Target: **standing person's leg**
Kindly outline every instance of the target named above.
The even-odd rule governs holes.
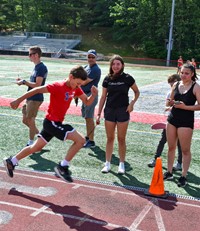
[[[164,148],[165,143],[166,145],[167,140],[166,133],[166,129],[163,129],[162,133],[161,134],[161,138],[157,147],[156,152],[154,156],[154,159],[153,159],[148,163],[148,167],[155,167],[156,158],[161,156],[162,152]]]
[[[173,170],[176,171],[181,171],[182,169],[182,152],[179,140],[178,140],[177,144],[178,154],[177,162],[173,165]]]
[[[166,133],[166,129],[163,129],[162,133],[161,134],[161,138],[157,147],[156,154],[155,155],[155,159],[158,157],[160,157],[163,151],[164,147],[165,143],[166,145],[167,140]]]
[[[35,135],[39,133],[39,131],[36,126],[35,119],[36,121],[36,118],[39,108],[42,103],[42,102],[28,100],[26,104],[27,105],[23,107],[23,122],[29,129],[29,140],[27,144],[27,145],[31,145],[33,143]]]
[[[181,145],[182,153],[182,175],[179,179],[178,184],[179,187],[184,187],[186,184],[187,183],[186,178],[188,170],[190,165],[191,159],[191,144],[193,131],[191,128],[181,127],[179,128],[178,129],[178,137]]]
[[[171,124],[167,123],[166,131],[168,144],[168,163],[167,172],[164,173],[164,179],[166,180],[173,179],[173,177],[172,170],[175,156],[175,152],[177,143],[177,128]]]
[[[119,162],[118,173],[120,174],[124,174],[125,172],[125,167],[124,165],[126,153],[126,138],[127,130],[129,122],[130,121],[125,121],[127,122],[118,122],[117,125],[117,133],[118,145],[118,149],[120,161]]]
[[[85,119],[86,125],[86,133],[87,131],[86,141],[85,145],[82,147],[87,148],[93,148],[95,147],[94,136],[95,124],[94,120],[94,116],[95,106],[97,105],[98,101],[98,96],[97,96],[91,105],[87,106],[83,104],[82,107],[82,117],[86,118]]]
[[[106,160],[105,167],[102,169],[102,173],[106,173],[110,171],[110,164],[113,152],[115,136],[115,131],[116,123],[114,122],[112,122],[105,120],[105,127],[107,139],[106,146]]]
[[[6,170],[9,176],[12,177],[13,177],[13,172],[16,165],[18,165],[18,162],[22,159],[32,154],[41,150],[47,143],[44,139],[40,138],[38,138],[33,145],[28,146],[24,148],[14,156],[6,159],[3,162],[6,168]]]

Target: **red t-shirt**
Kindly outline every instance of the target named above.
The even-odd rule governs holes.
[[[65,115],[67,111],[74,96],[79,96],[83,94],[84,94],[81,88],[72,89],[72,88],[67,86],[66,83],[66,81],[61,81],[63,82],[57,82],[50,84],[47,85],[47,88],[50,94],[50,101],[47,112],[46,117],[49,121],[63,122]]]
[[[178,62],[178,67],[182,67],[183,63],[183,59],[179,58],[177,62]]]

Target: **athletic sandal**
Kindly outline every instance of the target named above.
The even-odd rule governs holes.
[[[6,169],[6,173],[7,171],[8,176],[13,177],[13,172],[15,167],[12,162],[12,160],[11,162],[12,157],[6,159],[5,160],[4,158],[3,163]]]
[[[60,163],[54,168],[54,170],[56,174],[57,175],[64,180],[71,183],[72,181],[73,183],[73,180],[70,173],[69,168],[69,166],[61,166]]]

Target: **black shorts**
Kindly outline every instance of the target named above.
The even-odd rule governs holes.
[[[178,120],[177,120],[174,118],[168,118],[168,120],[167,121],[171,124],[177,128],[183,127],[187,127],[193,129],[194,129],[194,122],[192,121],[184,121],[186,122]]]
[[[75,130],[71,125],[67,124],[62,124],[61,122],[57,122],[51,121],[45,118],[43,122],[43,128],[38,137],[40,137],[46,141],[47,143],[54,137],[58,138],[60,140],[65,141],[67,137],[68,133],[74,132]]]
[[[105,120],[113,122],[124,122],[129,121],[130,117],[130,114],[126,111],[127,109],[127,105],[126,107],[114,108],[105,107],[104,112],[104,116]]]

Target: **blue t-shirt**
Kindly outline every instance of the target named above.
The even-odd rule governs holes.
[[[45,66],[43,62],[41,62],[35,66],[32,73],[30,77],[30,82],[36,82],[36,78],[39,77],[43,77],[42,85],[45,85],[46,78],[48,73],[47,67]],[[44,97],[43,94],[37,94],[29,98],[27,98],[27,100],[40,101],[44,101]],[[28,91],[32,89],[31,87],[28,87]]]
[[[98,87],[98,84],[100,80],[101,74],[101,70],[97,64],[95,64],[92,66],[88,65],[84,67],[85,71],[86,71],[89,78],[93,80],[86,85],[82,86],[81,85],[82,90],[87,94],[91,92],[91,88],[93,85],[97,87]]]

